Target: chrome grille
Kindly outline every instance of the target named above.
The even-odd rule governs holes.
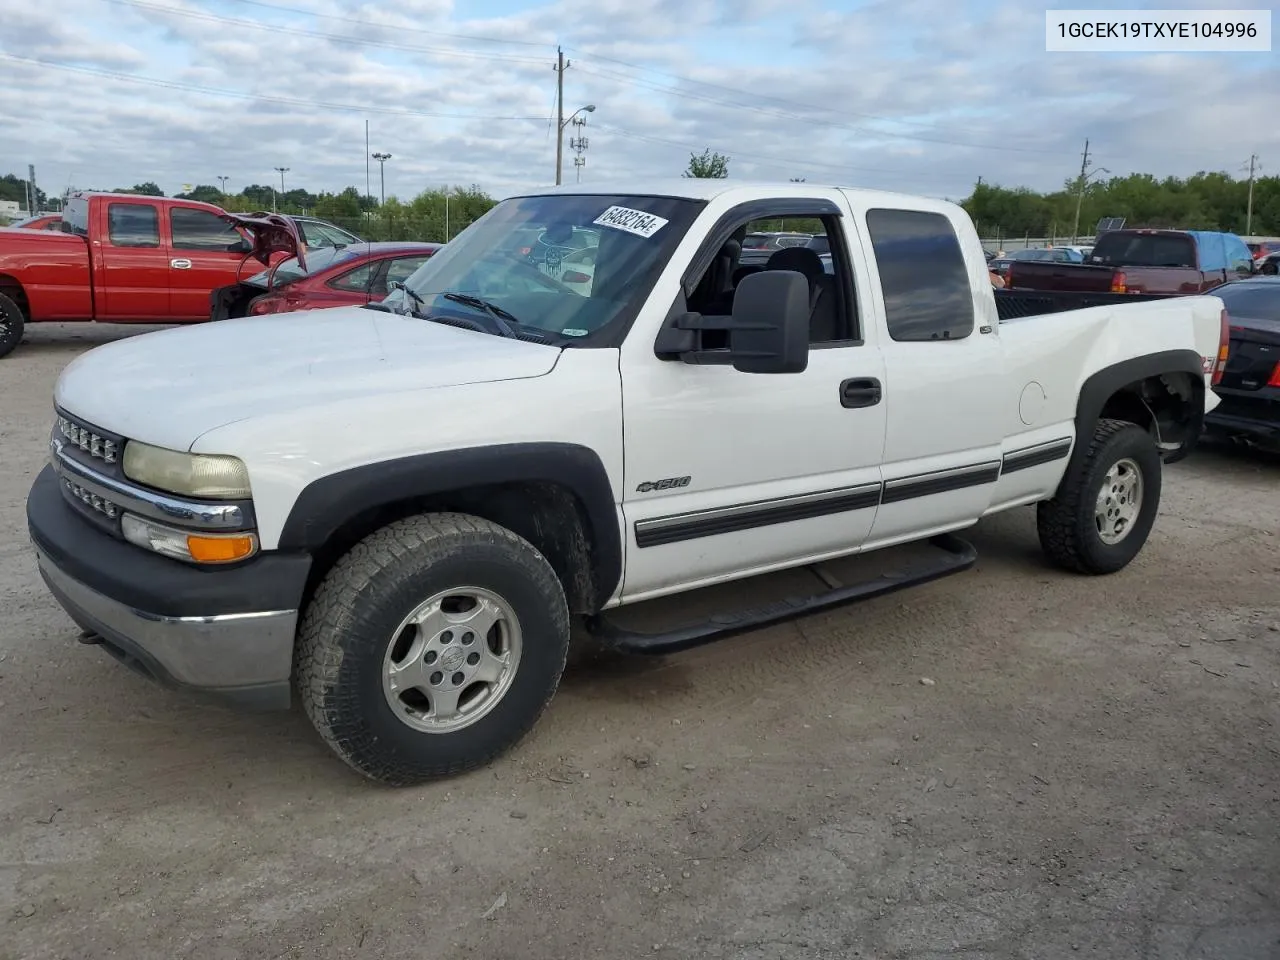
[[[64,490],[74,500],[109,519],[115,520],[122,511],[118,505],[97,494],[90,491],[64,476],[62,480]]]
[[[99,433],[63,415],[57,415],[57,431],[67,442],[89,456],[109,464],[116,463],[120,453],[120,445],[117,439]]]

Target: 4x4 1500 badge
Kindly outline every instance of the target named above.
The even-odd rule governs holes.
[[[644,493],[661,490],[680,488],[688,486],[691,480],[691,476],[668,478],[652,482],[646,481],[638,485],[637,492]]]

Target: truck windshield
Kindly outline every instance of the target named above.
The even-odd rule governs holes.
[[[1196,268],[1195,244],[1190,236],[1177,234],[1146,234],[1115,232],[1103,235],[1095,245],[1089,258],[1089,263],[1117,266]]]
[[[545,331],[574,345],[595,346],[610,341],[610,331],[625,327],[633,319],[677,245],[704,204],[700,201],[657,196],[556,194],[504,200],[464,230],[404,281],[412,297],[396,289],[383,303],[428,314],[458,314],[458,295],[481,299],[514,317],[521,326]]]

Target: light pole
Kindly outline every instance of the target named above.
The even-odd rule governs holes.
[[[555,181],[558,186],[562,183],[562,165],[564,130],[567,125],[572,122],[574,118],[584,111],[588,113],[594,112],[596,108],[594,104],[589,104],[577,109],[567,118],[561,117],[558,122],[558,127],[556,151],[556,177]],[[560,114],[564,113],[561,105]]]
[[[226,184],[230,177],[222,176],[215,177],[220,181],[221,192],[224,197],[226,196]]]
[[[393,157],[390,153],[380,152],[375,152],[371,155],[373,159],[378,161],[380,165],[380,206],[385,206],[385,162]]]
[[[273,168],[280,173],[281,181],[281,186],[280,193],[282,196],[285,192],[285,173],[289,171],[290,167],[278,166]],[[273,209],[275,208],[275,204],[273,202]]]

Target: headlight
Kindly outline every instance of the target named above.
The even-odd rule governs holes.
[[[121,529],[125,539],[136,545],[163,555],[189,562],[206,564],[229,563],[244,559],[256,553],[258,545],[256,535],[251,532],[220,534],[186,531],[153,522],[131,514],[122,516]]]
[[[238,458],[222,455],[193,454],[165,449],[130,440],[125,446],[123,457],[123,469],[126,476],[137,482],[166,491],[189,496],[219,499],[248,499],[251,495],[247,466]]]

